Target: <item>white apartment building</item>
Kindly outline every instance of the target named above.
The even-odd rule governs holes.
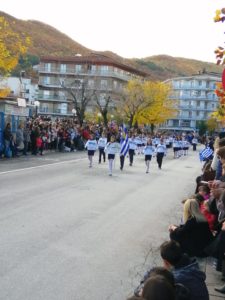
[[[38,93],[38,85],[37,83],[33,83],[31,79],[22,77],[23,78],[13,77],[8,77],[1,80],[0,81],[0,88],[7,88],[11,91],[9,96],[15,98],[22,98],[26,99],[27,104],[33,105],[35,100],[36,100]]]
[[[221,74],[213,73],[209,73],[203,72],[196,75],[185,77],[179,77],[171,79],[165,81],[165,83],[171,84],[172,90],[171,101],[177,101],[178,114],[172,119],[167,120],[164,124],[159,127],[162,129],[176,130],[189,131],[196,130],[198,125],[198,121],[205,121],[210,118],[211,113],[216,110],[218,103],[218,99],[215,93],[216,85],[217,82],[221,82]]]

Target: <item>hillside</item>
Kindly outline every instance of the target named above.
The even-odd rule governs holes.
[[[72,56],[78,54],[86,55],[92,53],[100,53],[111,57],[118,61],[143,70],[149,73],[152,80],[164,80],[172,77],[185,76],[198,73],[199,71],[204,69],[210,72],[221,72],[223,68],[215,65],[217,64],[182,58],[177,58],[165,55],[153,56],[142,59],[126,59],[110,51],[98,52],[87,48],[76,42],[63,33],[52,27],[39,21],[31,20],[26,21],[17,19],[3,12],[0,12],[0,16],[4,16],[14,31],[20,34],[24,34],[30,37],[32,42],[28,50],[28,54],[32,56],[39,57],[43,55],[68,56]]]

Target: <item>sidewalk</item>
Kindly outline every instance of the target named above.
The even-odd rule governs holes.
[[[199,261],[199,264],[201,268],[206,274],[206,283],[209,291],[210,299],[210,300],[214,300],[225,299],[225,294],[220,293],[215,291],[214,288],[223,286],[225,283],[225,282],[221,280],[221,272],[216,271],[214,267],[213,268],[213,263],[214,259],[210,257],[209,257]]]

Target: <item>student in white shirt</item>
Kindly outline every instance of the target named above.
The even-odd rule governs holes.
[[[115,158],[115,154],[120,152],[120,144],[116,142],[115,141],[115,137],[113,136],[111,136],[110,142],[108,142],[105,148],[105,153],[106,151],[108,155],[109,167],[109,176],[113,176],[112,175],[113,162]]]
[[[86,148],[88,152],[89,166],[91,169],[93,162],[93,158],[94,154],[97,149],[98,145],[96,140],[94,139],[92,135],[91,135],[90,139],[86,142],[85,147]]]
[[[155,149],[153,145],[152,146],[152,142],[150,138],[147,142],[147,144],[144,148],[144,152],[143,150],[145,157],[145,162],[147,169],[146,168],[146,173],[149,173],[149,168],[151,159],[155,152]]]
[[[105,163],[105,154],[104,150],[106,146],[107,142],[107,139],[103,133],[102,135],[99,139],[98,141],[99,157],[99,165],[101,162],[102,155],[103,156],[103,160]]]
[[[156,149],[156,154],[157,152],[156,156],[159,170],[160,168],[161,170],[163,158],[166,153],[166,147],[164,143],[163,145],[163,140],[161,137],[160,142],[157,146]]]
[[[197,147],[198,141],[196,137],[195,137],[192,139],[193,151],[196,151]]]

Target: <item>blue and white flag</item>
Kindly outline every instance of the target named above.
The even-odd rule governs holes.
[[[127,153],[129,149],[128,137],[127,133],[126,136],[123,142],[122,143],[121,148],[120,155],[126,156]]]
[[[213,151],[210,147],[206,147],[206,148],[199,152],[199,155],[200,161],[204,161],[204,160],[209,158],[209,157],[213,155]]]

